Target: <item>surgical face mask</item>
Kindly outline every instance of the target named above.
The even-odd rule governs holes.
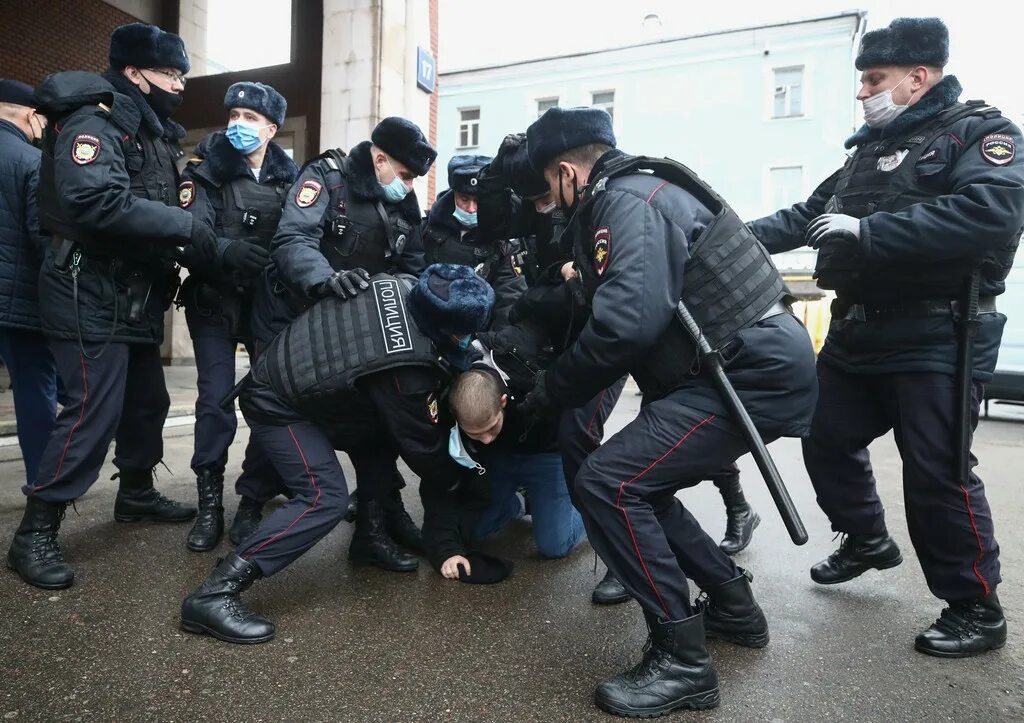
[[[247,155],[255,151],[261,147],[263,143],[260,137],[260,130],[270,126],[257,126],[244,121],[237,120],[230,123],[227,127],[225,134],[231,145],[243,154]]]
[[[402,179],[395,172],[390,160],[388,159],[388,164],[391,169],[394,176],[393,180],[387,184],[380,183],[378,175],[378,181],[383,191],[385,198],[388,202],[395,203],[402,201],[408,194],[410,190]]]
[[[475,228],[478,224],[477,213],[475,212],[471,213],[467,212],[457,206],[452,214],[462,226],[469,228]]]
[[[458,464],[468,469],[473,469],[477,470],[478,474],[483,474],[486,470],[470,456],[463,443],[459,427],[457,423],[451,430],[449,440],[449,455]]]
[[[472,341],[472,335],[467,335],[460,338],[457,342],[458,347],[461,351],[465,351],[469,349],[471,345]]]
[[[907,109],[909,105],[898,105],[893,101],[892,93],[897,88],[911,75],[913,70],[891,89],[880,92],[867,98],[862,101],[865,121],[867,125],[873,129],[880,129],[886,126]]]

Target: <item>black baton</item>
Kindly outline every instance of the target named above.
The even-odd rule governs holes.
[[[778,470],[753,422],[724,371],[721,357],[714,351],[684,304],[680,301],[677,306],[677,317],[694,340],[702,363],[710,368],[713,381],[726,406],[739,426],[776,505],[792,540],[797,545],[804,545],[808,540],[808,535]]]
[[[972,436],[972,427],[973,353],[977,331],[980,325],[979,310],[980,275],[979,269],[973,269],[959,314],[958,325],[957,390],[957,402],[955,462],[959,481],[966,489],[969,483],[971,469],[970,452]]]
[[[233,411],[234,403],[239,396],[243,388],[251,379],[251,370],[240,379],[224,397],[220,402],[220,407],[226,411]]]

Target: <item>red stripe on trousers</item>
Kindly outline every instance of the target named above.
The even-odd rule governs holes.
[[[959,486],[963,492],[965,500],[965,504],[969,515],[972,531],[978,546],[978,555],[972,566],[973,572],[981,583],[986,596],[990,594],[991,590],[990,586],[978,568],[978,564],[981,560],[983,555],[983,547],[977,527],[971,506],[968,491],[964,485]]]
[[[87,377],[84,353],[80,352],[80,359],[82,374],[83,387],[84,391],[79,418],[72,427],[70,431],[62,452],[58,465],[51,482],[55,481],[61,472],[70,444],[75,433],[83,422],[88,398],[88,388]]]

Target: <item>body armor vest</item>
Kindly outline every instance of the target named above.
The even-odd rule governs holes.
[[[979,101],[957,103],[925,122],[898,136],[865,143],[849,158],[838,176],[833,196],[825,208],[825,213],[841,213],[860,219],[879,212],[895,213],[914,204],[931,203],[952,190],[943,184],[930,182],[926,167],[918,167],[929,147],[961,120],[971,115],[998,115],[999,111]],[[844,244],[830,249],[827,242],[818,253],[815,276],[821,288],[835,290],[842,301],[849,303],[884,303],[902,300],[950,299],[961,293],[972,270],[980,260],[983,278],[1001,281],[1009,271],[1016,245],[1014,238],[1002,249],[981,260],[972,257],[929,262],[923,259],[900,261],[868,262]],[[945,161],[938,159],[936,172],[945,169]]]
[[[788,292],[767,251],[726,202],[687,167],[670,159],[622,156],[611,163],[589,184],[576,217],[585,219],[588,241],[595,236],[587,211],[611,178],[643,172],[648,172],[690,193],[714,215],[714,219],[690,246],[683,281],[683,302],[702,330],[713,350],[723,351],[739,331],[756,323],[778,302],[788,296]],[[696,346],[680,322],[669,325],[651,351],[632,372],[643,392],[657,398],[680,386],[691,374],[691,363],[697,356]],[[580,259],[581,244],[577,244],[577,263],[588,299],[592,299],[600,279],[593,273],[590,252]]]
[[[460,237],[460,233],[448,227],[435,224],[430,224],[423,238],[427,264],[440,263],[464,265],[474,269],[482,278],[490,280],[491,270],[500,259],[500,252],[496,244],[477,243],[466,239],[473,239],[476,235],[475,231],[470,230]]]
[[[281,217],[283,200],[290,184],[281,182],[261,184],[250,175],[235,178],[221,186],[220,207],[217,214],[217,235],[227,239],[247,241],[269,250]]]
[[[398,210],[388,211],[381,202],[349,197],[345,176],[354,172],[351,168],[352,161],[334,148],[321,159],[328,167],[327,179],[330,190],[329,207],[325,215],[321,251],[334,270],[348,270],[360,267],[372,274],[393,272],[407,240],[414,228],[401,217]]]
[[[262,375],[281,399],[292,406],[299,406],[354,389],[359,379],[372,373],[403,366],[443,367],[431,341],[417,328],[405,306],[405,299],[411,286],[411,278],[378,274],[371,279],[371,288],[346,301],[331,297],[321,300],[305,311],[280,333],[261,355]]]

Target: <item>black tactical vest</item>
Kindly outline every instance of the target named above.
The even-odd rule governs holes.
[[[372,201],[350,196],[346,177],[355,172],[351,168],[352,160],[334,148],[325,154],[320,161],[328,167],[329,207],[325,215],[321,251],[335,271],[361,267],[371,274],[392,273],[413,228],[396,209],[389,212],[380,201]]]
[[[221,187],[220,202],[217,215],[217,235],[226,239],[247,241],[269,250],[281,216],[284,196],[291,184],[283,182],[259,184],[252,175],[235,177]]]
[[[98,234],[92,229],[81,227],[68,218],[59,202],[54,174],[54,148],[61,123],[57,122],[44,135],[44,152],[41,159],[38,201],[41,228],[57,237],[76,241],[89,256],[114,256],[142,261],[152,261],[171,252],[161,250],[165,244],[147,243],[146,239],[136,239],[130,244]],[[129,190],[133,195],[169,205],[177,205],[175,194],[179,177],[174,161],[183,154],[177,145],[140,130],[136,136],[126,134],[122,139],[122,149],[129,178]],[[84,106],[74,112],[96,114],[113,122],[105,111],[96,106]]]
[[[406,309],[405,298],[411,286],[411,278],[378,274],[371,279],[371,288],[345,302],[332,296],[318,302],[301,314],[277,336],[261,355],[261,376],[265,376],[276,394],[285,402],[294,407],[316,402],[353,389],[360,378],[373,373],[401,366],[443,367],[431,341],[419,331]]]
[[[465,265],[471,267],[483,278],[490,280],[491,271],[501,259],[501,253],[497,245],[474,241],[477,232],[469,230],[463,235],[449,227],[430,223],[423,238],[427,264],[441,263]]]
[[[592,249],[581,248],[595,237],[588,208],[605,189],[609,179],[646,171],[687,191],[714,214],[714,219],[690,246],[683,279],[683,302],[699,325],[713,350],[724,350],[739,331],[756,323],[778,302],[788,296],[788,292],[767,251],[726,202],[689,169],[676,161],[638,156],[622,156],[611,163],[589,184],[576,217],[583,219],[588,232],[576,246],[576,268],[580,273],[588,299],[592,299],[600,280],[593,270]],[[680,323],[671,323],[638,368],[630,370],[643,392],[656,398],[679,386],[691,375],[691,367],[697,355],[695,344]]]
[[[956,104],[901,135],[865,143],[848,159],[837,179],[834,194],[824,210],[829,213],[841,213],[861,219],[878,212],[894,213],[915,204],[931,203],[952,190],[928,181],[926,152],[931,145],[962,119],[971,115],[998,116],[999,111],[979,101]],[[908,299],[950,299],[961,293],[972,270],[979,260],[973,257],[929,262],[922,259],[903,261],[869,262],[837,245],[836,250],[824,248],[818,254],[815,276],[820,288],[835,290],[842,301],[850,303],[873,302],[890,302]],[[1016,243],[1014,238],[1003,248],[980,260],[983,278],[999,281],[1005,278],[1011,267]]]

